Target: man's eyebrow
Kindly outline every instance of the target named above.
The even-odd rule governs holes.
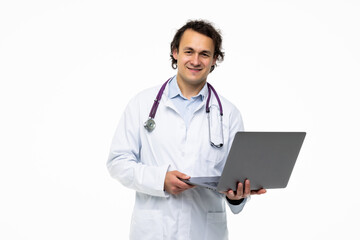
[[[205,53],[211,55],[212,55],[212,52],[208,50],[205,50],[200,53]]]
[[[189,50],[194,51],[194,49],[190,47],[184,47],[183,50]]]
[[[201,53],[205,53],[210,55],[213,53],[209,50],[204,50],[202,51],[201,52]],[[194,51],[194,49],[190,47],[184,47],[183,50],[187,50]]]

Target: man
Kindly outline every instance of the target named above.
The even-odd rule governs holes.
[[[183,182],[179,179],[188,179],[192,176],[220,176],[235,133],[243,130],[242,118],[237,108],[224,98],[220,96],[223,113],[222,126],[219,120],[221,106],[207,84],[207,78],[210,72],[214,70],[217,62],[223,60],[224,54],[221,50],[222,37],[209,22],[201,21],[190,21],[177,31],[171,44],[171,55],[173,68],[177,69],[177,74],[164,84],[163,93],[158,87],[145,90],[132,99],[128,105],[120,121],[113,140],[107,165],[111,175],[120,181],[123,185],[136,190],[136,200],[131,223],[130,239],[214,239],[219,240],[228,238],[225,208],[225,201],[233,213],[237,214],[243,209],[247,198],[252,194],[263,194],[267,190],[250,191],[250,182],[239,183],[236,192],[230,190],[225,193],[220,193],[200,187],[194,187]],[[224,146],[216,147],[211,145],[209,139],[209,131],[220,130]],[[149,117],[149,111],[156,124],[154,130],[149,122],[144,123]],[[210,113],[206,113],[205,108],[209,94]],[[154,103],[154,98],[159,94],[159,98]],[[208,115],[211,119],[208,125]]]

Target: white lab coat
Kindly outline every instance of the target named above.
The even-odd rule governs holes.
[[[171,195],[164,191],[164,180],[167,171],[177,170],[190,176],[220,176],[235,133],[244,129],[240,113],[235,106],[220,96],[224,112],[223,121],[224,147],[220,148],[215,148],[210,145],[207,115],[205,111],[205,105],[208,94],[207,90],[203,101],[195,112],[187,129],[184,121],[177,111],[168,95],[168,87],[166,88],[161,100],[155,117],[156,127],[152,132],[148,132],[143,126],[147,119],[154,100],[160,88],[159,86],[141,92],[130,101],[119,123],[113,140],[107,165],[111,176],[118,180],[126,187],[136,190],[136,199],[131,224],[130,239],[152,240],[161,239],[167,239],[220,240],[228,238],[225,203],[225,196],[214,191],[199,187],[187,190],[178,195]],[[210,102],[212,106],[211,119],[213,128],[220,128],[218,105],[215,97],[212,93]],[[246,201],[241,204],[236,206],[228,204],[233,213],[240,213]]]

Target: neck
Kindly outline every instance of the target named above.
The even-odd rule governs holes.
[[[181,92],[183,96],[187,98],[188,99],[190,99],[195,96],[199,94],[199,93],[206,83],[206,81],[200,82],[202,83],[195,84],[191,84],[185,83],[181,81],[178,80],[177,82]]]

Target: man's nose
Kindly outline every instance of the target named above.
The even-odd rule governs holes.
[[[191,63],[195,66],[196,66],[200,64],[199,54],[195,54],[192,56]]]

